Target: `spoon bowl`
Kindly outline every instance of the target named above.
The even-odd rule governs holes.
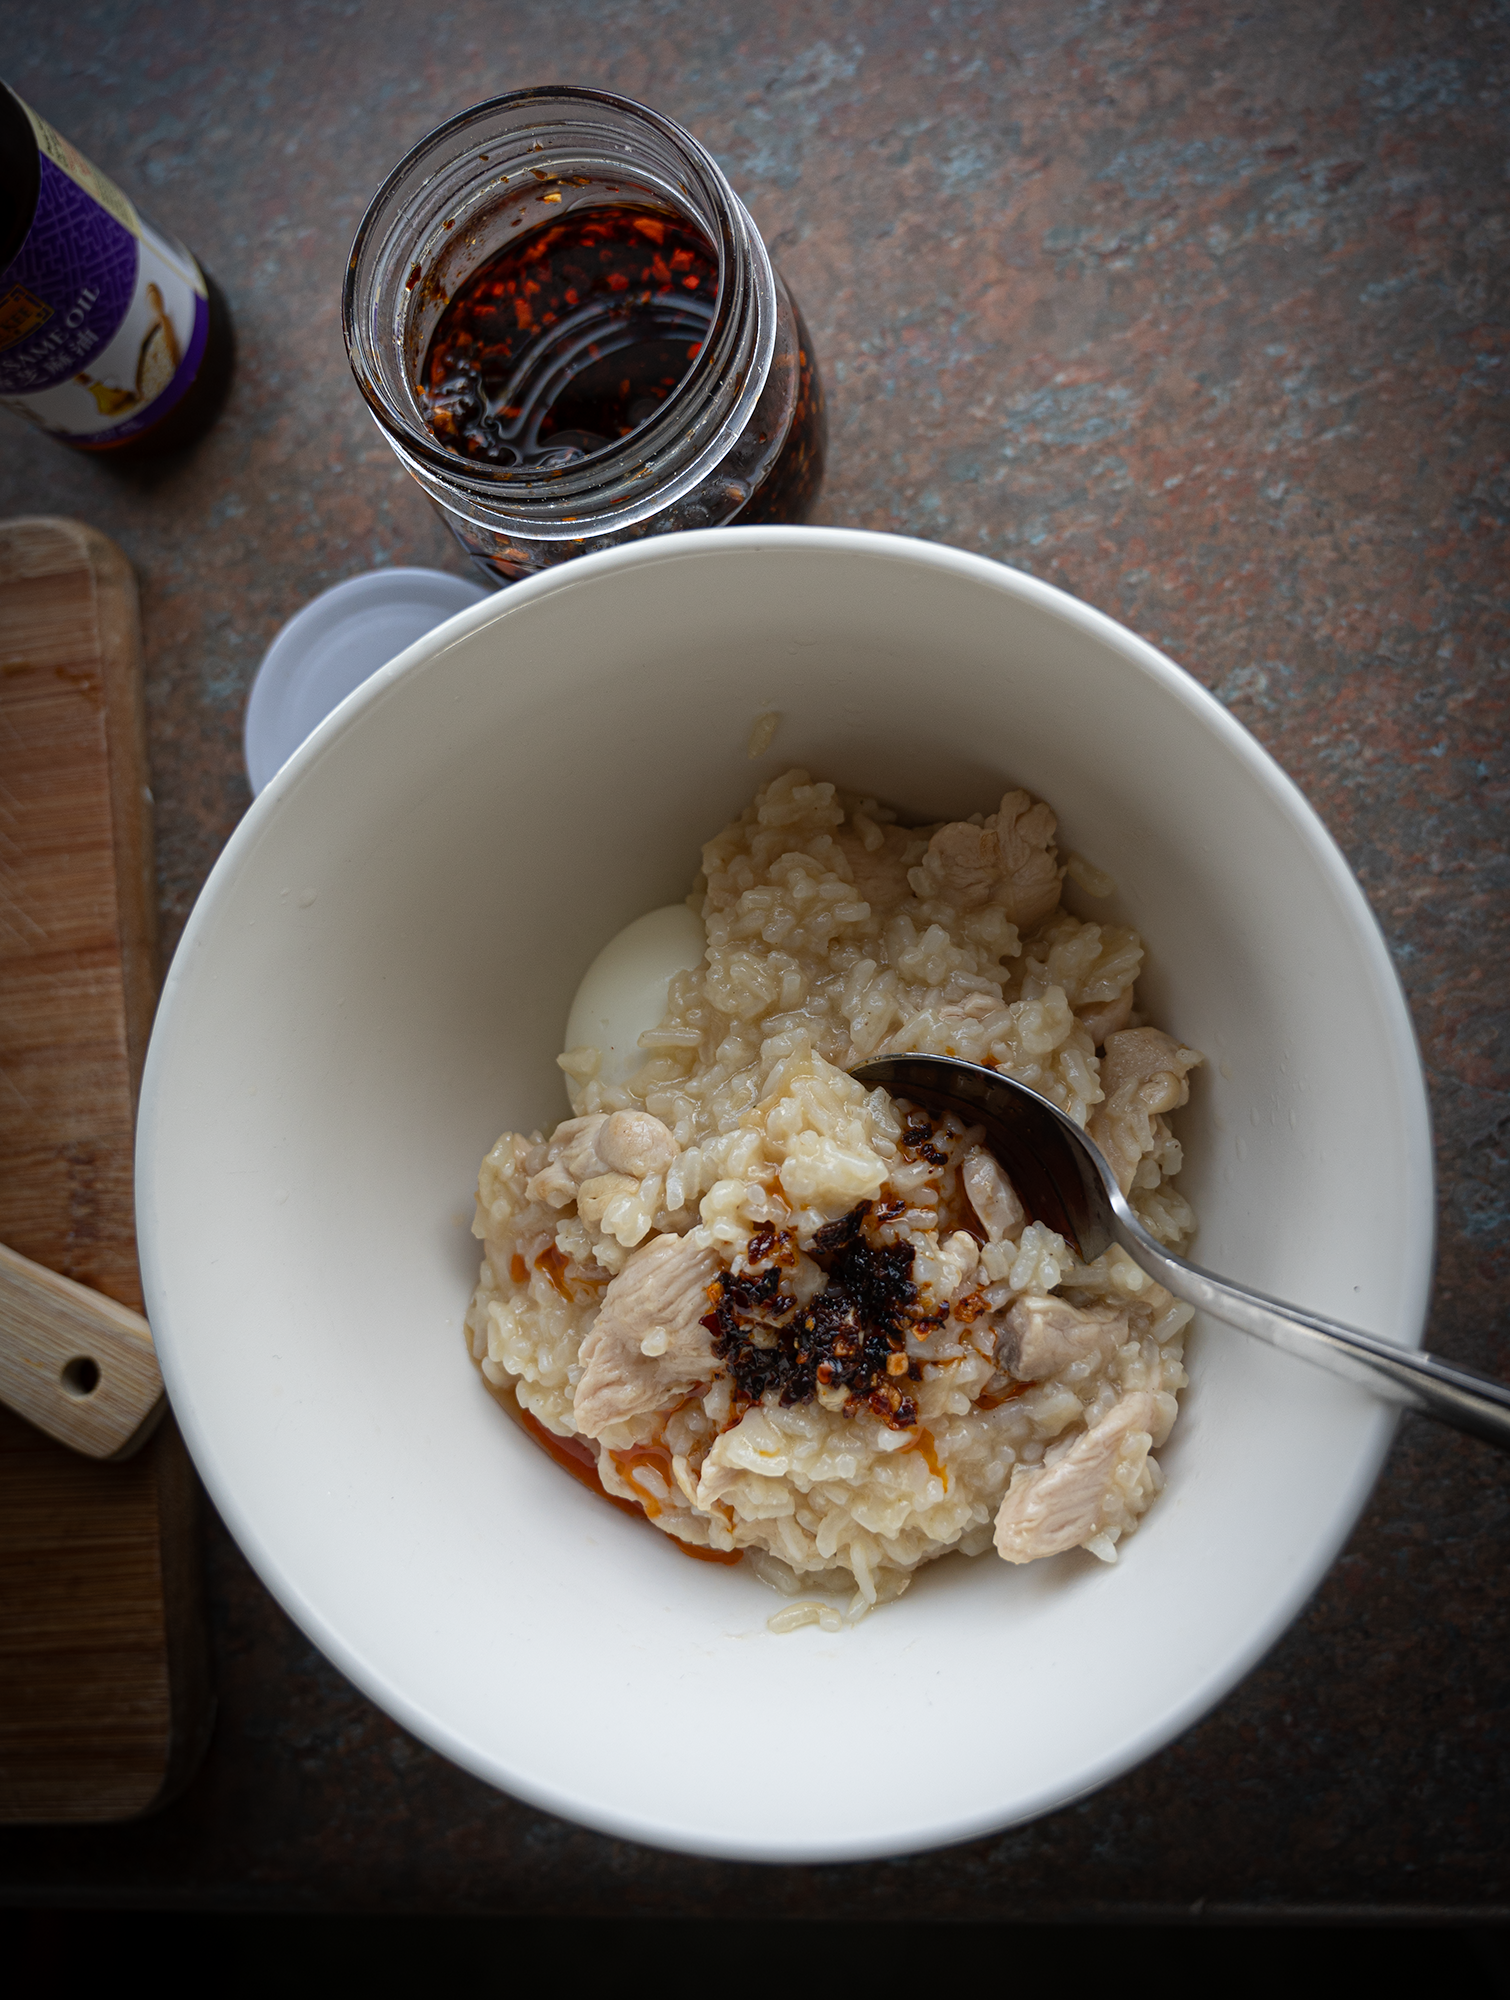
[[[1032,1088],[997,1070],[944,1056],[911,1053],[877,1059],[854,1069],[855,1079],[936,1111],[953,1111],[970,1124],[984,1126],[988,1146],[1010,1177],[1030,1217],[1053,1228],[1089,1263],[1115,1242],[1175,1297],[1291,1354],[1510,1451],[1510,1385],[1394,1344],[1235,1284],[1167,1250],[1138,1220],[1102,1152],[1073,1120]]]

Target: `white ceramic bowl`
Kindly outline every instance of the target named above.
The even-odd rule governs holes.
[[[1408,1345],[1420,1341],[1432,1262],[1432,1195],[1426,1098],[1408,1016],[1370,911],[1323,827],[1277,767],[1198,684],[1114,622],[1009,568],[928,544],[841,530],[744,530],[653,539],[514,587],[443,624],[342,703],[254,803],[210,877],[166,981],[139,1118],[138,1217],[147,1299],[174,1407],[213,1499],[266,1584],[314,1641],[373,1699],[441,1753],[520,1797],[613,1833],[702,1853],[790,1861],[914,1850],[1026,1819],[1090,1791],[1169,1740],[1230,1688],[1282,1631],[1333,1558],[1362,1506],[1391,1433],[1391,1414],[1365,1396],[1216,1325],[1193,1339],[1183,1415],[1163,1456],[1168,1488],[1113,1569],[1077,1553],[1016,1571],[989,1556],[927,1570],[905,1599],[841,1634],[766,1632],[776,1600],[746,1571],[694,1563],[563,1476],[489,1399],[459,1332],[479,1253],[467,1229],[477,1162],[502,1128],[550,1124],[567,1111],[555,1058],[575,984],[599,948],[627,919],[685,893],[700,847],[775,772],[798,763],[927,820],[987,808],[1019,781],[1054,804],[1063,842],[1112,872],[1150,951],[1144,1005],[1208,1058],[1180,1124],[1204,1263]],[[784,717],[769,752],[749,761],[751,722],[771,708]]]

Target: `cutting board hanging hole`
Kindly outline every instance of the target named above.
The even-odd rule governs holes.
[[[65,1393],[72,1398],[83,1400],[94,1394],[101,1380],[101,1370],[97,1362],[87,1356],[76,1356],[65,1363],[60,1373],[61,1383]]]

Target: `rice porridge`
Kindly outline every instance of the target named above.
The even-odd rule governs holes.
[[[1134,995],[1143,949],[1135,931],[1078,919],[1060,903],[1065,866],[1092,895],[1109,887],[1073,855],[1060,863],[1051,808],[1013,790],[990,816],[910,829],[883,807],[796,770],[776,779],[706,849],[690,901],[707,931],[703,963],[672,978],[664,1019],[639,1039],[644,1064],[622,1084],[605,1080],[600,1050],[578,1046],[559,1057],[576,1115],[548,1135],[504,1133],[481,1166],[475,1227],[486,1252],[466,1323],[473,1358],[542,1439],[695,1553],[748,1564],[787,1595],[843,1589],[854,1616],[905,1591],[919,1565],[954,1550],[1022,1563],[1080,1546],[1109,1563],[1161,1489],[1157,1452],[1176,1420],[1189,1309],[1114,1248],[1087,1266],[1053,1229],[1029,1216],[979,1130],[865,1087],[847,1072],[881,1054],[919,1050],[997,1067],[1050,1098],[1097,1141],[1146,1228],[1182,1251],[1195,1222],[1175,1183],[1182,1157],[1166,1116],[1185,1102],[1197,1053],[1138,1017]],[[803,1601],[772,1622],[836,1621],[832,1609]]]

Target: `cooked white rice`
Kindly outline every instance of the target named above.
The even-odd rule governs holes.
[[[1164,1114],[1184,1102],[1196,1053],[1139,1021],[1133,997],[1143,951],[1136,932],[1077,919],[1062,907],[1053,813],[1015,791],[992,816],[908,830],[886,809],[793,770],[766,787],[741,817],[707,845],[691,901],[707,925],[704,962],[672,979],[664,1020],[641,1040],[645,1064],[623,1087],[601,1082],[596,1048],[561,1055],[576,1116],[551,1135],[505,1133],[481,1165],[475,1231],[487,1248],[466,1326],[483,1374],[549,1431],[593,1452],[602,1484],[687,1545],[747,1558],[765,1579],[789,1593],[845,1588],[857,1613],[904,1590],[919,1564],[953,1550],[1022,1562],[1076,1546],[1110,1562],[1162,1485],[1156,1457],[1177,1415],[1186,1308],[1115,1249],[1086,1267],[1050,1227],[1024,1217],[1011,1187],[959,1120],[932,1121],[846,1073],[879,1053],[926,1050],[993,1065],[1033,1086],[1093,1133],[1155,1237],[1183,1248],[1194,1218],[1173,1184],[1182,1159]],[[913,1293],[855,1359],[843,1287],[884,1269]],[[1096,894],[1110,883],[1072,856],[1074,878]],[[818,1608],[797,1605],[785,1621],[817,1619]]]

